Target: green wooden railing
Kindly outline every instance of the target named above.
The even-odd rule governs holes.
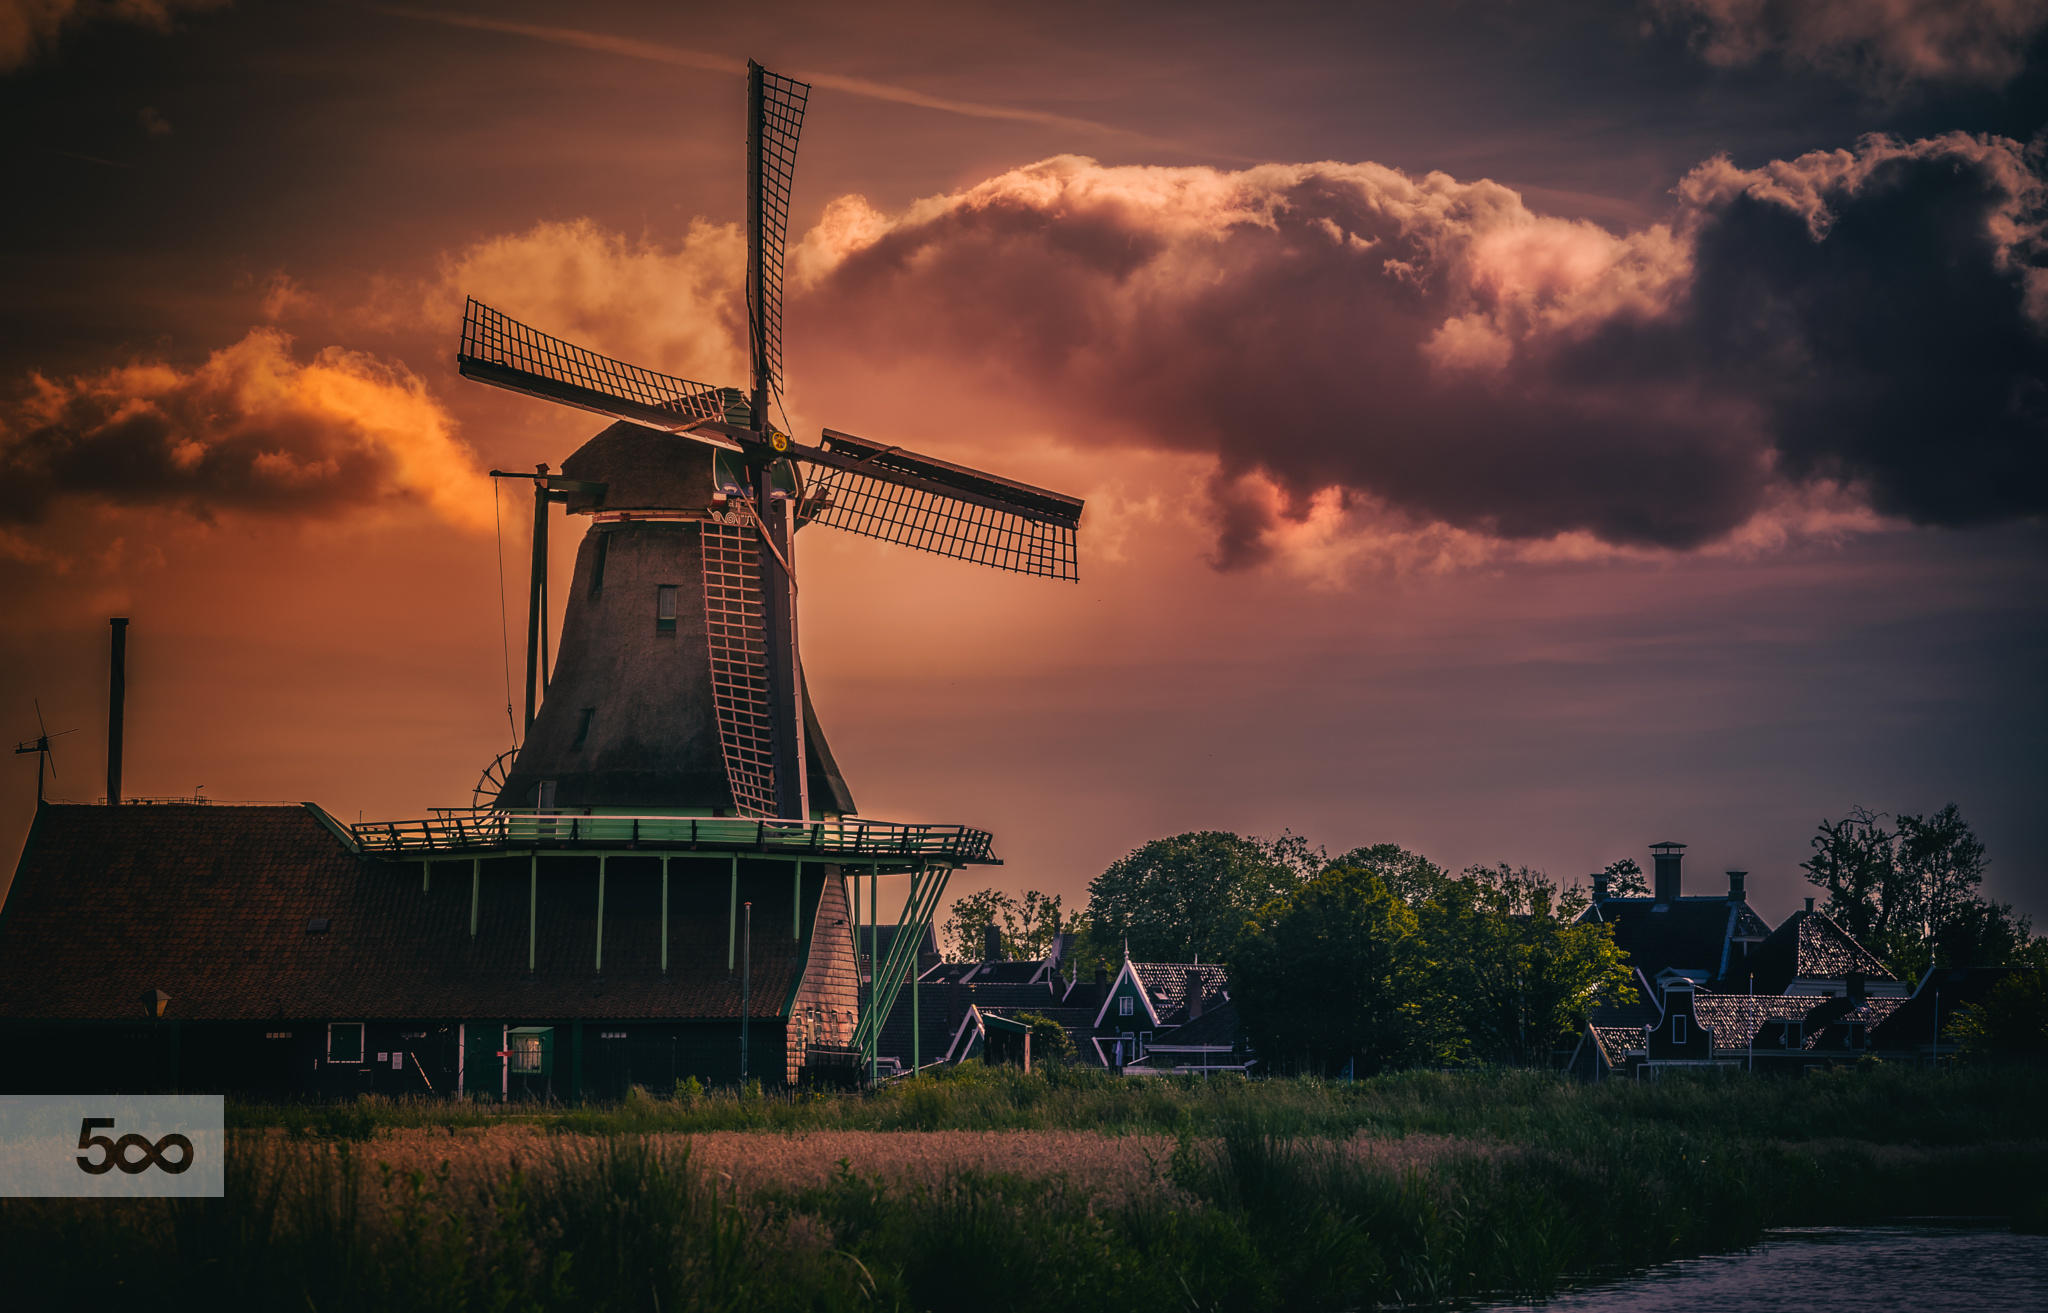
[[[956,865],[994,863],[990,833],[963,826],[852,820],[805,822],[723,817],[579,815],[503,809],[447,810],[426,818],[365,822],[345,827],[365,855],[414,860],[431,855],[517,850],[697,850],[777,855],[825,860],[916,861]]]

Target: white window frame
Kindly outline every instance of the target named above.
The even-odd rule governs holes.
[[[331,1022],[327,1024],[326,1043],[326,1062],[335,1065],[364,1065],[368,1059],[366,1024],[361,1022]],[[334,1041],[336,1027],[353,1028],[356,1036],[355,1058],[336,1058]]]
[[[1135,999],[1128,995],[1124,995],[1119,998],[1119,1017],[1133,1016],[1135,1012]]]

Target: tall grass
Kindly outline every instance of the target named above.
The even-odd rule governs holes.
[[[1593,1086],[1530,1070],[1398,1073],[1358,1082],[1123,1077],[1093,1069],[1057,1068],[1034,1074],[973,1063],[859,1095],[722,1090],[660,1098],[638,1091],[620,1103],[574,1106],[365,1099],[342,1105],[230,1104],[229,1126],[360,1140],[388,1128],[458,1129],[520,1124],[597,1135],[663,1132],[862,1130],[876,1131],[1061,1129],[1175,1134],[1250,1119],[1273,1133],[1302,1137],[1433,1134],[1523,1142],[1590,1125],[1670,1124],[1701,1133],[1813,1135],[1840,1134],[1881,1143],[1965,1143],[2035,1134],[2029,1070],[1985,1067],[1935,1073],[1898,1066],[1844,1068],[1799,1079],[1757,1079],[1736,1071],[1647,1084],[1614,1079]]]
[[[1354,1086],[1296,1083],[1182,1085],[1092,1077],[1053,1082],[988,1071],[865,1098],[790,1101],[732,1097],[541,1113],[536,1135],[466,1138],[462,1128],[494,1118],[443,1105],[451,1156],[466,1142],[519,1145],[488,1172],[396,1164],[384,1128],[427,1126],[433,1107],[366,1104],[333,1128],[302,1120],[322,1110],[239,1109],[238,1121],[291,1128],[234,1134],[224,1201],[0,1201],[0,1267],[12,1307],[408,1309],[1192,1309],[1281,1310],[1448,1304],[1494,1295],[1541,1295],[1569,1282],[1753,1242],[1765,1228],[1936,1213],[2033,1215],[2048,1162],[2048,1141],[2028,1122],[2031,1074],[1862,1071],[1800,1081],[1581,1087],[1527,1074],[1398,1076]],[[1167,1148],[1146,1188],[1104,1193],[1051,1160],[895,1177],[846,1162],[823,1178],[726,1180],[669,1132],[742,1122],[778,1130],[872,1130],[945,1126],[1055,1128],[1093,1118],[1096,1125],[1164,1134]],[[1403,1154],[1401,1136],[1431,1148]]]

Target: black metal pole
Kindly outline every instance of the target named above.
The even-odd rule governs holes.
[[[111,648],[107,762],[107,797],[109,805],[118,806],[121,801],[125,716],[125,648],[128,617],[114,617],[109,620],[111,631]],[[40,794],[40,767],[39,763],[39,798]]]
[[[535,480],[535,502],[529,594],[524,734],[530,734],[535,719],[544,644],[544,614],[547,561],[547,513],[549,498],[545,477],[549,467],[543,463],[536,467],[540,477]]]
[[[751,390],[752,428],[758,433],[766,430],[770,383],[766,348],[764,184],[762,157],[764,130],[764,68],[750,59],[748,70],[747,213],[748,237],[748,258],[746,294],[750,317]]]
[[[751,965],[751,901],[744,904],[744,916],[742,988],[742,997],[740,1039],[740,1078],[743,1083],[747,1079],[749,1067],[750,991]]]

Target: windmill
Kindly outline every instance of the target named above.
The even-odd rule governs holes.
[[[45,773],[51,780],[56,777],[52,740],[76,731],[66,730],[53,734],[49,732],[40,709],[39,699],[34,701],[39,733],[35,739],[18,743],[13,750],[16,755],[24,755],[32,752],[38,754],[38,774],[37,801],[39,806],[45,800]]]
[[[1075,580],[1080,500],[828,428],[810,445],[770,426],[771,407],[781,411],[783,264],[795,154],[810,87],[749,62],[747,299],[751,388],[715,387],[620,361],[540,332],[470,298],[456,363],[465,377],[600,414],[616,421],[564,461],[560,473],[491,474],[532,480],[536,505],[526,658],[526,738],[513,759],[494,762],[477,789],[495,807],[598,811],[633,809],[806,821],[855,811],[806,695],[798,644],[795,531],[818,524],[1026,575]],[[545,621],[548,508],[556,503],[593,519],[581,545],[552,672]]]

